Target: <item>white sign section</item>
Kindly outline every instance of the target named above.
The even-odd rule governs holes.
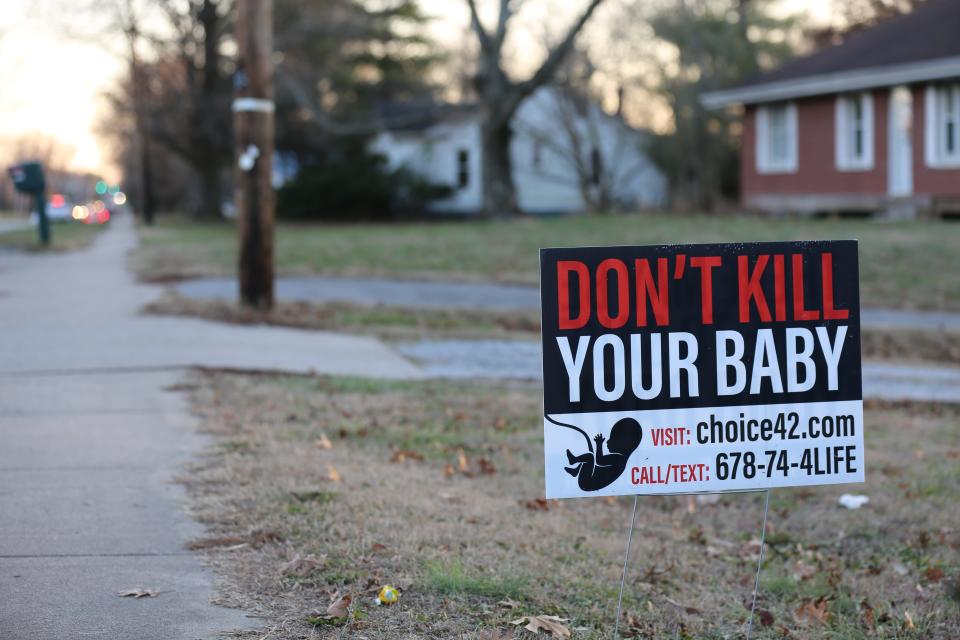
[[[855,241],[551,249],[541,251],[541,278],[544,374],[544,448],[547,498],[734,491],[793,486],[864,482],[864,468],[857,247]]]

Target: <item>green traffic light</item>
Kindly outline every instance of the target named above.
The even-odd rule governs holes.
[[[107,191],[107,185],[105,181],[101,180],[96,183],[95,190],[98,195],[104,195]]]

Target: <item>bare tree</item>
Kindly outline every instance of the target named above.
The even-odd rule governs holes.
[[[499,12],[496,28],[491,32],[481,22],[475,0],[466,0],[470,11],[472,28],[479,42],[480,50],[475,86],[483,117],[481,132],[483,167],[483,212],[489,216],[511,215],[519,213],[510,159],[511,121],[521,102],[535,90],[549,81],[572,49],[576,38],[602,0],[590,0],[587,6],[557,45],[550,50],[543,63],[528,79],[519,82],[509,79],[503,67],[503,49],[509,22],[515,11],[518,0],[500,0]]]

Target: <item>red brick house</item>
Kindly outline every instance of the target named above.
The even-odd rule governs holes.
[[[775,213],[879,212],[895,216],[960,213],[960,0],[931,0],[913,12],[851,36],[842,43],[793,60],[742,85],[704,95],[702,102],[709,108],[743,105],[743,127],[741,165],[742,202],[749,208]]]

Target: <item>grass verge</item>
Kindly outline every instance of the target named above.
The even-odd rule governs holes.
[[[471,280],[489,280],[536,283],[538,279],[538,251],[540,247],[630,244],[856,238],[861,242],[861,276],[863,305],[936,309],[960,309],[960,279],[956,278],[956,247],[960,242],[960,225],[943,222],[889,222],[713,216],[647,213],[627,216],[575,217],[489,221],[432,222],[358,225],[278,225],[276,240],[276,262],[279,274],[328,274]],[[233,275],[236,263],[236,232],[232,225],[169,220],[141,230],[143,241],[132,262],[142,279],[160,281],[207,275]]]
[[[192,405],[215,443],[184,478],[195,514],[209,527],[208,537],[196,543],[217,571],[219,600],[260,614],[272,638],[488,638],[523,637],[509,622],[524,615],[549,614],[569,618],[576,638],[609,637],[630,504],[628,499],[543,501],[539,389],[535,386],[453,382],[394,382],[302,376],[205,373],[193,380]],[[867,403],[867,485],[777,490],[773,494],[755,638],[838,640],[866,638],[948,640],[960,626],[960,534],[955,508],[960,496],[958,428],[960,409],[937,405]],[[758,494],[735,494],[708,501],[685,497],[642,498],[625,599],[625,628],[631,637],[727,638],[742,635],[756,563],[762,499]],[[347,626],[311,625],[307,617],[342,592],[355,596]],[[850,490],[869,494],[870,504],[854,512],[837,506],[838,495]],[[374,607],[373,596],[383,583],[403,589],[398,605]]]
[[[51,225],[51,242],[49,246],[42,246],[38,239],[38,233],[35,227],[24,228],[0,233],[0,249],[10,249],[39,252],[48,251],[69,251],[83,248],[89,245],[100,231],[107,227],[103,225],[90,225],[75,223],[56,223]]]
[[[387,339],[449,338],[518,339],[540,340],[540,320],[536,311],[498,311],[420,308],[339,303],[280,302],[270,311],[251,309],[232,301],[189,299],[171,292],[146,306],[144,312],[160,315],[186,316],[236,324],[260,324],[317,330],[325,330],[373,335]],[[862,332],[862,350],[863,358],[948,364],[960,364],[960,337],[956,332],[912,330],[868,330]]]

